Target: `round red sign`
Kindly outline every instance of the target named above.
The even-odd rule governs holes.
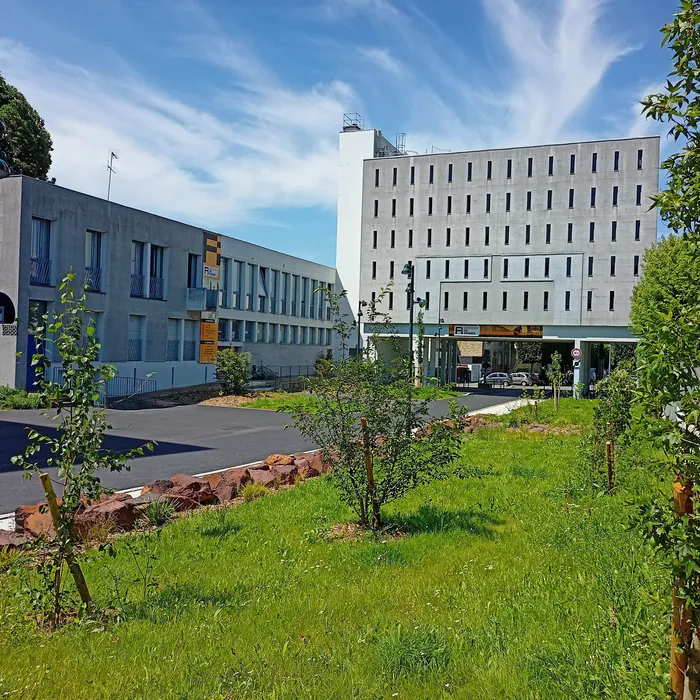
[[[575,347],[571,350],[571,354],[572,358],[577,359],[581,358],[582,354],[582,352],[580,348]]]

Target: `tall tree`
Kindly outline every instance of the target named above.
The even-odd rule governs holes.
[[[21,92],[7,82],[0,73],[0,120],[6,125],[7,133],[0,137],[0,152],[4,153],[5,159],[12,172],[46,180],[52,162],[51,153],[53,149],[51,136],[45,126],[44,121],[38,113],[29,103]]]

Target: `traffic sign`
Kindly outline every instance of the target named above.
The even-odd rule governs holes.
[[[582,352],[580,348],[575,347],[571,350],[571,354],[572,358],[577,359],[581,358],[582,354]]]

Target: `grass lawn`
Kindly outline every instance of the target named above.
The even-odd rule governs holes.
[[[331,541],[325,537],[332,525],[353,520],[325,477],[233,509],[203,512],[173,522],[154,535],[118,539],[116,559],[95,552],[84,569],[99,605],[123,610],[119,622],[72,624],[54,633],[37,631],[27,597],[17,596],[24,574],[18,565],[0,577],[0,697],[143,700],[152,699],[295,698],[466,698],[470,700],[516,699],[663,698],[669,603],[668,575],[628,527],[630,496],[659,487],[655,477],[641,465],[621,463],[616,496],[592,494],[577,458],[577,434],[534,434],[497,425],[477,431],[464,442],[460,478],[424,486],[384,509],[385,519],[398,525],[405,535]],[[564,400],[559,421],[588,422],[591,416],[592,402]],[[135,565],[144,566],[144,554],[135,559],[128,545],[156,553],[153,587],[145,588]]]

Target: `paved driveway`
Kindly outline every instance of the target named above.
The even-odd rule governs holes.
[[[200,473],[261,460],[275,452],[286,453],[312,449],[313,445],[304,439],[290,424],[289,417],[284,414],[268,411],[193,405],[180,407],[131,411],[108,410],[109,420],[113,427],[108,434],[106,443],[111,449],[124,450],[138,446],[149,440],[156,440],[158,444],[154,451],[131,461],[129,472],[99,474],[104,486],[123,489],[141,486],[146,482],[180,473]],[[40,501],[43,495],[39,481],[22,479],[22,472],[9,462],[12,456],[23,451],[26,444],[26,425],[43,432],[53,430],[54,422],[40,411],[0,411],[0,514],[10,512],[18,505]],[[518,392],[495,392],[491,394],[460,397],[457,402],[474,410],[511,400]],[[431,405],[431,413],[436,416],[443,415],[448,411],[448,401],[438,401]]]

